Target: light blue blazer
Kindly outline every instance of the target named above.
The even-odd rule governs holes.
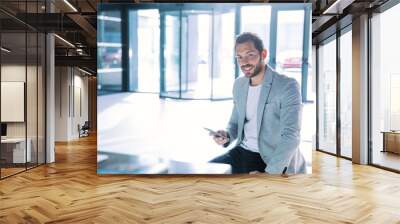
[[[299,85],[295,79],[279,74],[268,66],[266,64],[266,71],[262,85],[258,106],[257,117],[258,144],[260,154],[263,160],[267,165],[265,171],[271,174],[282,174],[285,168],[287,174],[306,173],[305,159],[299,149],[302,112],[302,106],[301,95]],[[227,129],[230,137],[230,143],[237,139],[236,145],[239,145],[243,139],[248,88],[250,79],[245,77],[240,77],[235,80],[233,91],[233,100],[234,104],[233,109]]]

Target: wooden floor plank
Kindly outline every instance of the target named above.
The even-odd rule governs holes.
[[[180,176],[160,176],[96,175],[96,136],[80,139],[80,140],[56,145],[56,163],[42,166],[0,181],[0,223],[400,223],[400,175],[368,166],[355,165],[348,161],[318,152],[313,153],[313,174],[292,176],[288,178],[260,174],[254,175],[219,176],[196,176],[192,175]]]

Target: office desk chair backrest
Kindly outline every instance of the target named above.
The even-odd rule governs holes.
[[[90,127],[89,122],[90,121],[85,121],[84,125],[82,126],[82,130],[89,130]]]

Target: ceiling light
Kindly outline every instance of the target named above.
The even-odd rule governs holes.
[[[67,1],[69,0],[64,0],[64,1],[73,11],[78,12],[78,10],[69,2]]]
[[[354,2],[356,0],[337,0],[327,8],[322,14],[342,14],[344,9]]]
[[[87,71],[82,69],[78,67],[78,71],[79,70],[84,73],[90,76],[93,75]]]
[[[4,47],[1,47],[0,49],[5,52],[8,53],[10,53],[12,51]]]
[[[98,20],[111,21],[116,22],[120,22],[122,21],[121,18],[108,16],[100,15],[98,16],[97,17]]]
[[[65,43],[73,48],[75,48],[75,45],[74,45],[65,39],[60,36],[56,34],[53,35]]]

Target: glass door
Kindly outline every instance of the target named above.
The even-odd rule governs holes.
[[[180,50],[181,49],[180,44],[181,27],[180,20],[180,11],[170,11],[166,12],[160,11],[161,25],[161,37],[162,41],[161,45],[161,71],[160,96],[164,97],[179,98],[181,97],[181,91],[180,63],[181,59]]]
[[[160,52],[163,54],[161,64],[161,84],[160,88],[161,96],[166,97],[190,99],[219,99],[231,97],[231,90],[235,76],[234,51],[235,21],[235,7],[229,7],[221,9],[213,9],[170,11],[160,11],[161,25],[161,36],[162,44]]]

